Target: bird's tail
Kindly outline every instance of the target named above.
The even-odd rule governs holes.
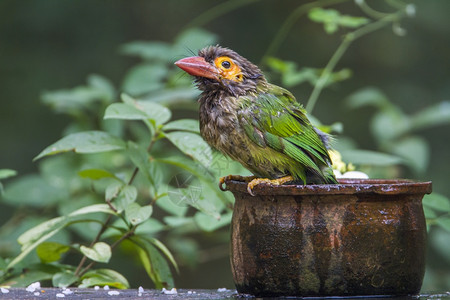
[[[315,170],[307,170],[306,175],[306,184],[337,184],[339,183],[336,178],[331,167],[327,166],[323,166],[321,169],[321,173],[320,173]]]

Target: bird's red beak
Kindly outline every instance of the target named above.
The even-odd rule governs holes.
[[[177,66],[189,74],[195,76],[203,77],[213,79],[217,79],[218,73],[217,69],[207,62],[206,62],[204,58],[199,56],[190,57],[179,60],[175,62],[176,67]]]

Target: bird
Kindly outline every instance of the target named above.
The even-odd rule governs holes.
[[[252,196],[254,187],[260,184],[281,185],[286,183],[303,184],[338,184],[331,167],[331,161],[329,153],[331,137],[313,126],[308,118],[304,108],[288,90],[268,82],[262,71],[254,64],[231,49],[216,45],[206,47],[198,51],[198,55],[176,60],[175,65],[194,77],[194,82],[201,93],[199,99],[199,114],[200,134],[209,145],[242,165],[251,172],[253,176],[230,175],[220,178],[219,188],[226,190],[223,185],[229,180],[247,181],[247,190]]]

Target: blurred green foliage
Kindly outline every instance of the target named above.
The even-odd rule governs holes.
[[[181,16],[177,33],[172,41],[139,40],[122,45],[118,52],[134,60],[119,81],[94,74],[87,77],[87,84],[73,88],[42,92],[41,100],[55,114],[61,114],[69,119],[60,139],[33,156],[38,160],[36,172],[16,177],[16,170],[0,169],[0,190],[2,202],[12,213],[0,229],[0,284],[23,286],[35,281],[49,281],[55,286],[77,285],[81,286],[108,285],[120,288],[148,284],[136,275],[146,273],[156,288],[171,287],[180,267],[185,272],[203,262],[227,256],[228,248],[227,226],[231,220],[232,196],[218,191],[217,178],[229,174],[248,174],[240,165],[211,150],[198,134],[196,115],[198,91],[192,87],[191,79],[174,68],[173,63],[176,58],[196,51],[204,46],[217,43],[222,36],[231,44],[232,39],[223,26],[214,34],[200,27],[230,12],[238,26],[252,26],[238,16],[249,14],[248,5],[259,1],[226,1],[207,9],[204,2],[198,1],[197,15],[186,29],[179,30],[187,21]],[[336,70],[339,63],[351,65],[351,47],[357,38],[364,40],[369,33],[391,26],[394,33],[402,36],[406,33],[401,24],[417,13],[414,5],[391,0],[383,4],[357,1],[341,8],[338,4],[345,1],[323,0],[304,4],[290,3],[284,8],[290,15],[284,20],[272,15],[277,28],[266,28],[275,34],[260,64],[272,81],[295,91],[314,89],[305,105],[311,111],[325,100],[328,92],[335,92],[343,83],[356,81],[355,74],[362,71],[351,66]],[[390,178],[408,176],[427,179],[434,152],[425,130],[446,127],[450,122],[450,106],[448,101],[439,101],[413,109],[399,104],[380,89],[365,84],[351,84],[351,92],[336,104],[356,120],[345,120],[348,115],[319,112],[321,121],[336,122],[327,126],[312,117],[316,124],[326,131],[339,134],[336,145],[346,162],[351,162],[372,177]],[[450,202],[444,188],[424,198],[424,208],[429,227],[431,253],[436,257],[429,260],[424,290],[448,289],[450,285],[449,265]],[[312,62],[310,67],[301,57],[286,55],[292,48],[280,49],[284,39],[294,44],[298,37],[288,34],[297,18],[304,15],[324,28],[313,33],[326,39],[333,48],[327,53],[319,51],[320,63]],[[245,55],[261,51],[249,47]],[[198,286],[202,284],[208,278],[197,278]],[[314,45],[301,45],[310,51]],[[114,61],[107,60],[103,64],[114,65]],[[360,127],[370,131],[355,132]],[[223,272],[229,274],[229,269],[226,265]],[[344,34],[341,40],[334,37]],[[254,26],[265,26],[260,22]]]

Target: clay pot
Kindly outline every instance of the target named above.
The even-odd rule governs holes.
[[[249,195],[246,190],[246,183],[234,181],[226,182],[228,188],[235,196],[235,204],[232,222],[232,243],[231,260],[233,276],[238,292],[258,296],[350,296],[373,295],[400,295],[417,294],[420,290],[424,274],[425,263],[426,225],[421,201],[424,195],[431,192],[431,182],[416,182],[405,180],[341,180],[338,185],[277,186],[259,185],[253,190],[256,196]]]

